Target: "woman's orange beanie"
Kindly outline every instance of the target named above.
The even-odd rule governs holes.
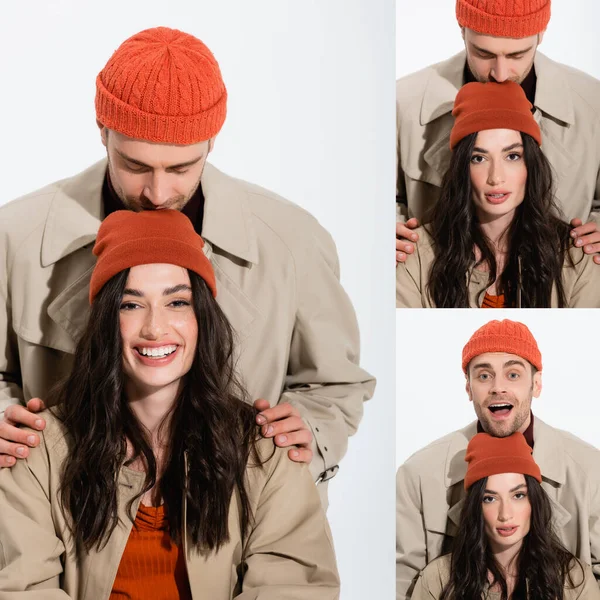
[[[163,27],[145,30],[127,39],[114,53],[96,79],[96,117],[99,123],[110,129],[129,137],[158,143],[188,145],[207,140],[215,136],[220,130],[225,120],[227,93],[217,62],[208,48],[197,38],[177,30]]]
[[[495,437],[485,433],[478,433],[470,441],[467,448],[465,459],[468,464],[467,471],[464,482],[464,487],[467,491],[474,483],[486,477],[503,473],[515,473],[533,476],[540,484],[542,480],[540,469],[532,457],[532,449],[527,443],[522,433],[516,432],[509,436],[501,438]]]
[[[456,118],[450,136],[450,149],[454,148],[460,140],[473,133],[491,129],[509,129],[519,131],[530,135],[541,147],[541,131],[531,112],[532,106],[520,85],[511,81],[501,83],[489,82],[485,83],[473,82],[466,84],[460,89],[456,97],[452,114]]]
[[[550,17],[550,0],[457,0],[456,7],[456,14],[459,25],[485,35],[513,38],[525,38],[543,32],[547,27]]]
[[[506,319],[501,321],[497,320],[490,321],[477,330],[463,348],[462,359],[462,367],[465,374],[471,360],[475,357],[484,353],[499,352],[514,354],[523,358],[535,367],[538,371],[542,371],[542,357],[536,341],[529,329],[522,323]]]
[[[215,297],[217,293],[213,267],[203,251],[204,241],[195,231],[191,221],[182,213],[175,210],[166,209],[136,212],[123,210],[113,212],[103,221],[99,229],[93,251],[98,258],[91,277],[89,297],[91,303],[106,282],[121,271],[139,265],[158,263],[174,264],[195,272],[206,282]]]

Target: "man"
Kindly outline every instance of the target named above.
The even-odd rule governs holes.
[[[542,389],[542,358],[535,339],[527,327],[521,323],[506,320],[489,322],[476,331],[463,349],[462,364],[466,379],[466,390],[475,410],[477,421],[432,443],[409,458],[399,469],[397,475],[397,600],[409,598],[419,572],[433,559],[450,550],[451,541],[456,532],[464,497],[465,453],[469,441],[478,431],[499,437],[508,436],[517,431],[522,432],[533,450],[533,455],[542,472],[542,486],[550,497],[557,534],[565,546],[583,561],[592,565],[596,577],[600,579],[600,451],[568,433],[551,427],[532,415],[531,408],[532,398],[538,398]]]
[[[418,236],[413,231],[438,199],[443,175],[450,160],[449,136],[453,121],[451,112],[457,91],[464,83],[513,80],[521,84],[534,108],[534,115],[542,130],[542,148],[554,169],[557,181],[556,198],[565,218],[572,222],[574,243],[589,254],[600,252],[600,233],[597,228],[600,212],[600,81],[573,68],[554,62],[537,51],[550,17],[550,0],[527,0],[520,2],[505,0],[456,0],[456,14],[466,49],[449,59],[402,78],[397,83],[397,260],[403,262],[418,242]],[[595,263],[600,264],[600,256],[594,256]]]
[[[36,411],[52,383],[69,369],[71,356],[88,314],[87,292],[94,259],[92,247],[101,220],[115,210],[181,209],[203,237],[217,276],[218,300],[237,334],[239,373],[260,412],[257,419],[265,436],[272,437],[277,445],[289,448],[290,459],[309,463],[316,481],[323,483],[335,475],[349,438],[356,430],[362,414],[362,402],[373,394],[374,379],[359,367],[358,331],[354,311],[340,284],[337,252],[329,234],[307,212],[267,191],[221,173],[206,161],[225,118],[227,93],[214,57],[200,40],[176,30],[156,27],[133,36],[120,46],[97,77],[96,116],[108,158],[74,177],[60,181],[0,208],[0,411],[6,411],[0,429],[0,466],[8,466],[38,443],[37,435],[28,440],[16,424],[42,429],[37,417],[18,404],[33,399],[28,408]],[[322,497],[326,500],[326,485],[321,485]]]

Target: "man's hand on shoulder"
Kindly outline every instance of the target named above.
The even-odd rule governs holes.
[[[415,246],[419,238],[418,234],[413,231],[415,229],[420,225],[416,218],[412,218],[404,223],[400,222],[396,223],[396,262],[405,262],[406,260],[407,254],[411,254],[414,252]]]
[[[271,408],[267,400],[259,399],[254,402],[254,406],[259,412],[255,421],[260,425],[263,437],[273,438],[276,446],[283,448],[291,447],[287,455],[292,461],[305,463],[309,464],[312,460],[313,454],[311,447],[312,439],[312,433],[303,420],[298,410],[289,403],[281,403]]]
[[[584,253],[589,254],[594,254],[593,259],[595,263],[600,265],[600,231],[598,231],[596,222],[592,220],[585,224],[582,223],[581,219],[573,219],[570,224],[574,228],[571,233],[575,246],[583,249]]]
[[[35,447],[39,445],[39,436],[22,430],[21,425],[40,431],[45,428],[45,421],[35,414],[45,409],[44,403],[38,398],[33,398],[27,403],[27,407],[19,405],[12,405],[6,408],[3,419],[0,423],[0,467],[10,467],[16,465],[16,458],[26,458],[29,454],[29,447]]]

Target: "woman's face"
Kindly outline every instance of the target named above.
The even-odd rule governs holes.
[[[493,551],[498,552],[506,550],[510,547],[519,548],[530,529],[531,506],[529,500],[527,486],[524,474],[505,473],[488,477],[484,495],[482,508],[485,525],[485,531]]]
[[[515,210],[523,201],[525,194],[527,175],[527,171],[524,159],[522,137],[519,131],[505,129],[495,129],[478,132],[470,161],[470,174],[472,186],[472,197],[476,210],[481,222],[490,222],[502,217],[512,216]]]
[[[192,302],[192,294],[190,280],[187,270],[181,267],[169,264],[151,264],[132,267],[129,273],[120,309],[120,328],[123,345],[123,363],[126,377],[139,393],[151,393],[159,389],[171,386],[177,391],[181,378],[190,370],[197,345],[198,329]]]

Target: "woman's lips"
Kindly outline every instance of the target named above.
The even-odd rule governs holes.
[[[163,357],[151,357],[143,355],[136,349],[135,354],[138,360],[143,364],[147,366],[158,367],[165,366],[171,363],[175,358],[178,354],[181,346],[177,346],[176,350],[170,354]]]
[[[518,528],[518,526],[512,526],[510,527],[496,528],[497,531],[500,536],[505,537],[509,537],[513,535],[516,531]]]
[[[509,192],[497,192],[493,194],[485,194],[486,200],[490,203],[496,205],[501,204],[507,200],[511,193]]]

